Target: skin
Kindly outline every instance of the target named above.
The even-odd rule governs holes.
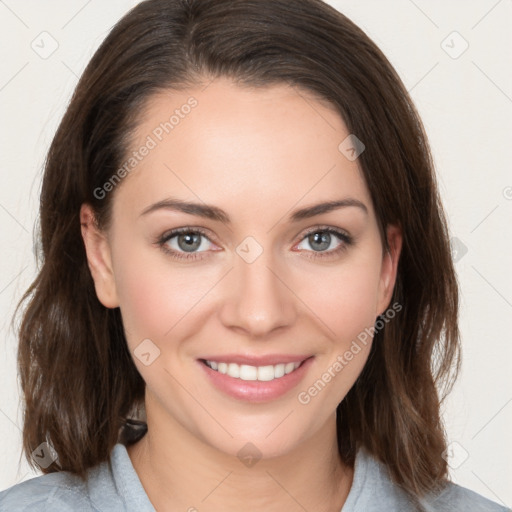
[[[160,350],[160,355],[147,367],[135,356],[134,361],[146,383],[147,435],[127,451],[149,497],[157,510],[240,511],[250,505],[250,511],[340,511],[353,480],[353,469],[338,456],[335,422],[337,406],[357,379],[367,359],[372,340],[306,405],[298,402],[297,393],[308,389],[390,304],[402,242],[400,230],[392,225],[386,229],[391,251],[384,252],[372,203],[357,161],[350,161],[337,147],[349,134],[341,117],[325,103],[283,84],[264,88],[244,88],[225,79],[216,79],[208,86],[152,96],[134,138],[133,149],[139,148],[155,128],[193,95],[199,104],[160,142],[114,190],[112,225],[104,232],[94,226],[92,209],[85,203],[81,210],[82,233],[98,298],[108,308],[120,307],[131,354],[145,338]],[[231,398],[213,387],[196,361],[207,354],[309,354],[315,356],[302,382],[279,399],[258,403]],[[178,227],[200,227],[207,230],[195,261],[175,260],[154,241],[163,234]],[[231,224],[167,209],[140,215],[149,206],[170,197],[220,206],[230,216]],[[294,209],[343,198],[358,199],[367,208],[345,207],[292,223],[287,218]],[[328,250],[308,242],[307,231],[320,225],[348,232],[355,242],[336,255],[333,251],[345,243],[332,234]],[[264,252],[250,264],[235,251],[247,236],[252,236]],[[236,455],[248,441],[262,453],[260,461],[248,468]],[[166,245],[187,254],[175,238]]]

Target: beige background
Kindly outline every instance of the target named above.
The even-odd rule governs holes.
[[[512,197],[512,58],[512,0],[450,0],[333,0],[329,1],[359,25],[378,44],[399,72],[422,116],[431,142],[442,192],[450,222],[451,235],[457,239],[457,267],[463,298],[461,317],[464,353],[461,377],[444,409],[452,450],[450,461],[452,480],[498,502],[512,506],[512,436],[512,341],[510,332],[512,311],[511,243]],[[14,305],[35,275],[32,234],[37,212],[41,170],[44,156],[80,73],[113,24],[136,2],[132,0],[45,0],[4,0],[0,2],[0,251],[0,490],[34,475],[20,456],[20,432],[21,418],[15,366],[16,342],[10,323]]]

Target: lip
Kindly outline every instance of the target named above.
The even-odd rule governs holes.
[[[225,355],[221,356],[212,356],[196,360],[212,384],[223,393],[235,399],[257,403],[272,401],[282,396],[297,386],[304,377],[309,367],[314,360],[314,356],[290,356],[276,355],[260,357],[230,356]],[[259,366],[271,365],[287,362],[303,362],[299,367],[290,373],[271,381],[246,381],[223,374],[210,368],[204,363],[205,359],[214,361],[229,362]]]
[[[241,365],[243,364],[253,366],[259,366],[276,365],[282,363],[301,362],[312,356],[309,354],[300,355],[286,354],[270,354],[262,356],[234,354],[225,354],[223,355],[213,355],[200,358],[202,360],[206,360],[219,362],[234,363]]]

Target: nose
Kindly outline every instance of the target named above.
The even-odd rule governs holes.
[[[220,319],[227,328],[240,330],[247,336],[253,338],[263,338],[279,328],[284,328],[293,324],[297,315],[296,303],[297,299],[289,283],[290,277],[283,265],[277,265],[269,251],[265,251],[254,261],[249,263],[237,255],[234,261],[234,267],[225,283],[225,294],[220,310]]]

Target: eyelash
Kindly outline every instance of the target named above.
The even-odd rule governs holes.
[[[203,258],[203,252],[189,253],[182,253],[170,248],[167,244],[168,241],[180,234],[199,234],[203,236],[211,242],[211,241],[206,231],[197,227],[184,227],[175,229],[163,234],[156,242],[156,243],[163,251],[174,259],[192,261]],[[324,258],[331,258],[340,254],[345,251],[348,247],[354,243],[354,239],[344,231],[328,226],[318,226],[306,232],[302,237],[299,243],[305,239],[310,235],[316,233],[328,233],[337,236],[342,243],[338,248],[328,251],[305,251],[314,254],[313,256],[306,256],[313,259]]]

